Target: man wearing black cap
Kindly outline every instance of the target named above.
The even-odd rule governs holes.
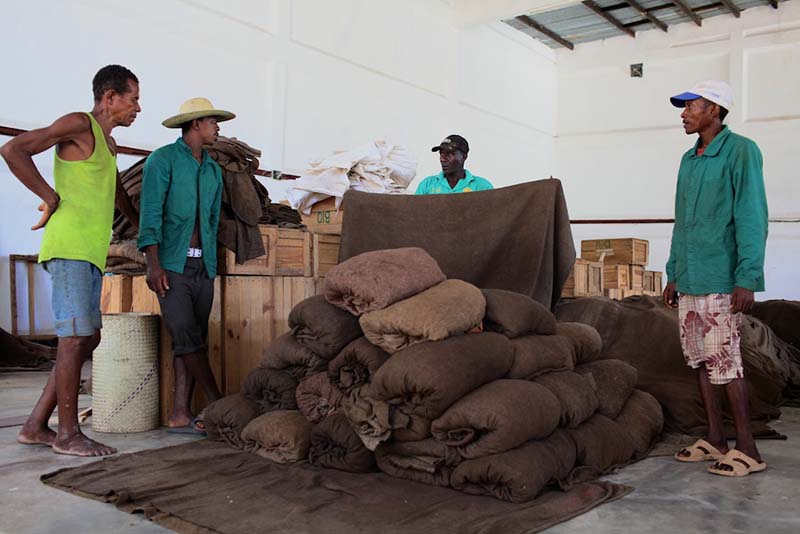
[[[461,136],[453,134],[443,140],[439,145],[432,148],[432,152],[439,152],[439,156],[442,172],[436,175],[427,177],[421,182],[416,191],[416,195],[427,194],[445,194],[489,190],[493,189],[492,184],[484,178],[474,175],[463,167],[469,151],[468,142]]]

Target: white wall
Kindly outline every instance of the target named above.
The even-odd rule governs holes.
[[[575,51],[558,52],[558,131],[556,139],[556,176],[563,179],[572,219],[601,218],[672,218],[675,184],[681,154],[691,147],[696,138],[686,136],[681,128],[680,111],[669,104],[668,97],[690,88],[698,80],[718,78],[731,83],[737,100],[727,122],[732,130],[756,140],[764,155],[764,171],[771,219],[800,219],[800,152],[797,148],[800,124],[800,0],[783,1],[777,11],[768,6],[745,10],[739,20],[727,15],[704,20],[701,28],[689,23],[669,27],[668,33],[655,30],[639,33],[635,40],[625,36],[576,46]],[[800,288],[796,274],[800,253],[800,223],[771,223],[766,255],[766,292],[756,296],[760,299],[773,298],[800,299]],[[577,247],[581,239],[606,236],[637,236],[651,239],[651,269],[663,270],[668,255],[671,225],[572,226]],[[644,63],[644,78],[630,78],[628,68],[631,63]]]
[[[176,132],[159,126],[187,97],[206,96],[219,107],[237,112],[237,120],[223,124],[222,134],[236,136],[263,151],[262,169],[301,170],[312,158],[381,137],[408,146],[419,159],[418,179],[439,171],[437,158],[429,149],[449,133],[462,133],[472,146],[467,168],[501,186],[551,175],[554,167],[554,136],[556,125],[556,75],[553,51],[499,22],[456,30],[449,2],[434,0],[232,0],[223,4],[209,0],[76,0],[71,2],[32,0],[4,4],[0,30],[6,43],[13,43],[13,53],[7,46],[3,59],[4,78],[0,88],[0,125],[27,128],[39,127],[70,111],[91,109],[91,78],[99,67],[112,62],[129,66],[140,78],[142,112],[132,127],[113,132],[118,144],[152,149],[174,140]],[[9,253],[37,253],[41,236],[27,230],[37,219],[37,200],[0,164],[0,327],[10,328],[8,265]],[[47,276],[40,272],[36,275],[37,329],[45,332],[52,327]],[[20,268],[20,328],[26,331],[25,276]],[[35,159],[46,178],[52,175],[52,152]],[[273,201],[282,198],[285,184],[269,182]],[[136,158],[120,157],[120,169],[129,166]]]

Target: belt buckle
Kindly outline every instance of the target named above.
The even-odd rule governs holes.
[[[202,249],[198,248],[194,248],[190,247],[187,251],[187,257],[195,258],[199,258],[202,257]]]

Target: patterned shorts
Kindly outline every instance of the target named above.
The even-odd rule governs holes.
[[[699,368],[702,364],[706,366],[710,382],[717,385],[724,385],[735,379],[743,377],[743,371],[740,345],[741,313],[731,313],[731,294],[716,293],[707,295],[691,295],[681,294],[679,300],[680,337],[684,355],[688,365],[693,368]]]

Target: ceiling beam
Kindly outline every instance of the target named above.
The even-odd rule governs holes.
[[[682,0],[672,0],[672,3],[676,6],[698,26],[702,26],[702,19]]]
[[[636,0],[625,0],[627,4],[628,4],[643,17],[650,21],[652,23],[658,28],[667,33],[667,25],[660,20],[656,17],[647,12]]]
[[[630,36],[635,38],[635,32],[632,30],[626,27],[617,19],[604,11],[592,0],[583,0],[583,4],[602,18],[614,26],[620,31]]]
[[[574,50],[574,44],[546,27],[537,22],[527,15],[522,15],[514,18],[522,23],[541,33],[570,50]]]
[[[580,0],[445,0],[441,2],[428,2],[432,4],[443,4],[449,7],[451,19],[456,26],[462,28],[509,19],[522,14],[533,15],[578,4]]]
[[[728,11],[732,14],[737,18],[740,18],[740,10],[735,4],[732,0],[721,0],[722,3]]]

